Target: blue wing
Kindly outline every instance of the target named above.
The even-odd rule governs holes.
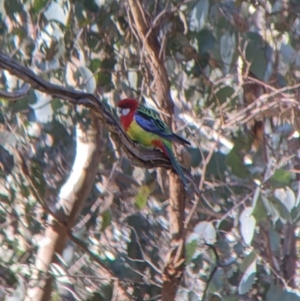
[[[135,115],[135,120],[139,126],[140,126],[145,130],[152,133],[156,134],[164,138],[172,138],[173,134],[172,132],[164,122],[160,119],[158,114],[153,110],[148,108],[143,107],[142,111],[138,109]]]
[[[136,112],[135,115],[135,120],[139,126],[143,128],[146,131],[156,134],[161,137],[167,139],[172,140],[181,144],[190,144],[188,141],[177,135],[173,133],[167,125],[160,119],[159,115],[156,111],[146,107],[142,106],[140,106]]]

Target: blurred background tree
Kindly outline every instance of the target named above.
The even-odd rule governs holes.
[[[181,212],[180,238],[184,245],[175,244],[172,218],[173,202],[171,177],[167,178],[165,169],[140,166],[125,154],[118,138],[104,122],[96,118],[86,106],[75,106],[51,93],[45,93],[32,88],[20,97],[11,97],[23,87],[23,81],[3,68],[0,74],[1,95],[0,104],[0,239],[0,300],[222,300],[226,301],[245,300],[289,301],[300,300],[299,256],[300,180],[299,142],[300,120],[299,106],[300,50],[300,2],[296,0],[258,1],[168,0],[154,1],[80,0],[76,1],[54,0],[1,0],[0,5],[0,50],[31,70],[39,77],[55,85],[95,94],[107,110],[116,117],[115,104],[126,96],[137,98],[160,111],[172,114],[173,127],[193,145],[187,149],[176,149],[201,192],[192,198],[181,191],[177,196]],[[167,90],[163,92],[152,64],[154,56],[160,64]],[[178,256],[177,264],[171,265],[170,257]],[[163,95],[171,96],[164,103]]]

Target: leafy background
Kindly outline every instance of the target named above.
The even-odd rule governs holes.
[[[186,208],[188,227],[184,276],[177,291],[177,300],[204,300],[204,292],[208,300],[299,300],[299,178],[299,97],[300,57],[299,53],[300,21],[300,1],[166,1],[140,1],[161,45],[161,52],[171,84],[171,94],[175,104],[174,116],[179,133],[193,144],[182,152],[183,162],[202,189],[201,200],[188,200]],[[114,143],[106,128],[101,128],[101,161],[94,185],[73,232],[116,278],[104,278],[99,264],[73,242],[68,242],[59,263],[52,263],[51,274],[56,279],[52,292],[52,300],[114,300],[114,284],[117,280],[125,287],[133,300],[161,300],[162,272],[170,245],[169,224],[167,209],[169,202],[164,170],[136,167]],[[0,49],[52,83],[93,93],[113,111],[117,102],[126,95],[142,99],[150,106],[156,107],[152,78],[143,47],[137,40],[126,1],[107,0],[79,1],[10,0],[0,2]],[[33,186],[50,208],[55,208],[61,189],[71,170],[76,153],[76,124],[91,125],[88,111],[32,89],[28,96],[13,103],[1,98],[0,155],[1,178],[0,233],[0,295],[3,300],[23,300],[34,266],[34,261],[47,224],[47,214],[38,202]],[[1,90],[13,91],[22,86],[22,81],[1,70]],[[28,166],[31,182],[24,174],[24,160]]]

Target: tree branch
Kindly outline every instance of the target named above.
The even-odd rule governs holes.
[[[56,85],[47,82],[27,68],[4,54],[0,52],[0,67],[8,71],[12,74],[23,80],[33,88],[58,98],[68,100],[71,104],[82,105],[91,109],[91,111],[111,133],[114,140],[126,153],[131,160],[136,164],[149,168],[158,167],[163,167],[167,169],[174,169],[169,161],[161,152],[153,150],[146,149],[137,145],[127,137],[119,123],[108,108],[103,105],[94,95],[82,92],[76,91]],[[170,210],[170,229],[173,239],[171,243],[174,247],[170,253],[169,259],[164,272],[164,277],[165,281],[163,289],[163,300],[172,300],[176,293],[179,282],[181,278],[184,267],[183,262],[184,262],[183,231],[184,211],[185,203],[181,193],[184,193],[182,184],[175,173],[170,175],[170,197],[171,201]],[[61,233],[59,224],[53,227],[49,228],[48,235],[54,243],[51,254],[57,253],[61,253],[61,248],[66,238],[66,233],[58,238],[58,233]],[[168,104],[167,108],[173,107],[169,94],[169,84],[166,72],[162,63],[162,70],[157,70],[157,81],[163,76],[162,84],[163,86],[159,93],[159,99],[167,99],[162,96],[167,96],[170,101],[164,102],[164,107]],[[20,98],[26,89],[11,94],[0,92],[1,96],[6,97],[10,100]],[[38,287],[33,286],[29,296],[41,293]],[[49,263],[42,269],[46,271],[53,258],[49,255]],[[157,58],[156,63],[152,68],[159,65]],[[186,172],[187,176],[190,178],[190,174]],[[47,284],[52,283],[47,280]],[[155,58],[158,54],[157,50]]]
[[[53,276],[48,273],[52,263],[59,263],[57,254],[61,256],[68,239],[72,240],[79,247],[101,265],[103,272],[107,277],[107,281],[111,281],[116,278],[114,274],[108,270],[96,256],[77,238],[72,233],[72,228],[76,223],[78,218],[94,184],[95,177],[98,171],[98,166],[101,159],[101,149],[99,147],[102,137],[99,127],[99,121],[94,116],[92,126],[87,130],[77,126],[76,145],[76,157],[68,179],[65,183],[60,191],[59,200],[56,204],[56,211],[52,212],[37,191],[26,168],[23,171],[31,186],[33,193],[38,201],[49,215],[48,225],[45,230],[44,237],[44,243],[39,246],[35,261],[35,267],[30,279],[25,300],[27,301],[36,300],[50,300],[51,296]],[[125,290],[118,281],[116,287],[116,292],[120,300],[130,300]],[[84,147],[84,152],[78,151]],[[21,163],[25,165],[24,158]]]
[[[166,259],[166,263],[163,274],[162,301],[174,301],[184,270],[185,254],[184,250],[185,238],[184,228],[185,210],[185,192],[182,183],[177,174],[171,173],[169,177],[170,204],[168,208],[171,239],[171,249]],[[132,16],[140,39],[142,43],[142,49],[146,49],[146,57],[154,78],[155,89],[156,95],[156,99],[162,110],[168,113],[169,118],[165,118],[168,125],[175,129],[175,122],[173,116],[174,105],[170,95],[170,84],[164,62],[159,55],[160,51],[160,46],[156,36],[149,26],[150,22],[145,19],[146,14],[143,9],[141,0],[129,0],[129,8]]]
[[[4,90],[0,91],[0,96],[7,100],[11,101],[15,101],[26,96],[29,92],[30,90],[30,86],[27,84],[25,84],[19,89],[13,92],[9,92]]]
[[[146,149],[136,144],[128,138],[121,126],[109,109],[99,101],[97,97],[91,94],[73,90],[47,82],[28,68],[22,65],[0,51],[0,68],[7,70],[13,75],[21,79],[28,84],[16,92],[12,92],[0,91],[0,96],[9,100],[15,100],[25,96],[29,85],[35,89],[58,98],[66,100],[73,104],[80,105],[90,108],[92,113],[96,115],[104,126],[112,133],[115,141],[137,165],[148,168],[161,167],[168,169],[173,169],[172,165],[166,157],[159,151]]]

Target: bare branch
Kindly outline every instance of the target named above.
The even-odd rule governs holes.
[[[162,301],[174,300],[184,271],[185,253],[184,249],[185,237],[184,227],[185,211],[185,193],[181,181],[176,174],[171,173],[169,177],[169,182],[170,202],[168,207],[171,242],[171,247],[166,259],[166,263],[163,274]],[[152,22],[145,21],[145,13],[141,1],[137,0],[129,0],[129,8],[133,18],[140,39],[142,43],[142,49],[146,51],[146,57],[154,78],[155,91],[157,102],[162,110],[172,117],[164,118],[168,124],[174,128],[176,124],[172,118],[174,105],[170,93],[170,84],[165,66],[160,54],[161,48],[156,36],[149,26]]]
[[[19,89],[13,92],[9,92],[2,90],[0,92],[0,97],[5,98],[7,100],[11,101],[15,101],[25,96],[29,93],[30,89],[30,86],[27,84],[25,84]]]
[[[121,146],[128,156],[133,160],[135,164],[148,168],[161,167],[168,169],[173,169],[173,168],[168,159],[159,151],[146,149],[137,145],[128,138],[118,121],[109,109],[99,101],[97,97],[91,94],[73,90],[47,82],[28,68],[22,65],[0,51],[0,68],[7,70],[13,75],[21,79],[35,89],[61,99],[67,100],[73,104],[82,105],[91,109],[92,113],[96,115],[107,129],[111,132],[116,143]],[[22,89],[18,91],[19,98],[24,96],[26,85]],[[2,91],[1,94],[4,98],[6,94],[10,100],[13,100],[12,92],[7,94]]]

